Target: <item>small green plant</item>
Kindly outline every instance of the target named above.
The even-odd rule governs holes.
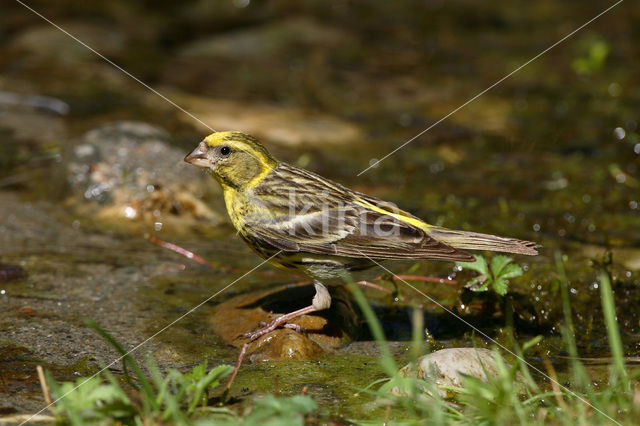
[[[193,367],[191,371],[183,373],[171,368],[166,373],[161,372],[155,360],[149,355],[145,364],[147,374],[113,337],[94,322],[88,323],[122,355],[125,387],[106,369],[96,376],[58,384],[49,373],[45,373],[47,382],[56,401],[52,408],[60,421],[76,425],[112,423],[120,424],[233,425],[237,424],[262,426],[281,424],[303,425],[307,416],[318,408],[313,398],[304,395],[276,396],[269,394],[259,399],[241,415],[225,407],[210,405],[210,391],[218,387],[221,381],[230,374],[233,368],[227,365],[220,365],[208,371],[206,361]],[[133,377],[128,374],[129,369],[133,372]]]
[[[318,408],[316,402],[310,397],[303,395],[296,395],[289,397],[276,396],[272,394],[267,394],[256,402],[247,416],[242,419],[241,424],[245,426],[290,425],[299,425],[301,426],[305,424],[305,416],[309,414]]]
[[[484,256],[479,255],[474,255],[476,260],[473,262],[455,262],[459,267],[475,271],[480,274],[467,283],[466,287],[478,292],[485,291],[490,287],[498,294],[502,296],[506,294],[508,286],[508,279],[519,277],[523,274],[523,270],[519,265],[510,262],[514,260],[507,256],[501,255],[492,257],[490,268]]]
[[[60,398],[52,407],[55,414],[60,418],[64,418],[74,425],[79,425],[103,421],[107,418],[124,423],[128,423],[130,419],[134,418],[139,410],[112,375],[106,371],[103,377],[80,378],[75,382],[66,382],[59,384],[51,377],[49,373],[45,373],[47,383],[51,389],[53,396],[56,400]]]

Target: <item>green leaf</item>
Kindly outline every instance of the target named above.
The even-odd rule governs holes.
[[[203,401],[203,396],[207,394],[207,389],[210,387],[216,387],[219,385],[219,381],[225,377],[230,375],[233,370],[233,367],[228,365],[221,365],[214,368],[205,376],[200,379],[195,383],[195,387],[191,391],[190,400],[188,410],[189,413],[193,413],[199,403]],[[194,375],[196,375],[195,367],[194,369]]]
[[[489,271],[486,260],[483,256],[478,255],[474,255],[476,260],[473,262],[456,262],[456,266],[457,265],[465,269],[473,270],[485,276],[489,276]]]
[[[259,426],[288,424],[301,426],[305,424],[304,416],[317,409],[317,405],[313,399],[307,396],[297,395],[290,397],[277,397],[271,394],[268,394],[256,402],[252,408],[250,413],[244,420],[242,424],[248,426]]]
[[[481,275],[474,278],[467,283],[465,287],[470,289],[475,292],[479,292],[486,291],[491,281],[486,275]]]
[[[497,278],[501,275],[501,271],[505,268],[505,266],[512,262],[513,259],[507,256],[503,255],[496,255],[491,260],[491,270],[493,277]]]
[[[499,276],[499,278],[506,279],[518,277],[523,275],[523,271],[521,267],[519,265],[515,264],[509,264],[502,270]]]
[[[495,292],[500,295],[503,296],[506,294],[507,290],[507,282],[506,280],[502,278],[498,278],[493,281],[492,286]]]

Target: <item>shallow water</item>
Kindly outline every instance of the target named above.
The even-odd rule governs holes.
[[[527,272],[509,284],[515,307],[513,332],[520,342],[539,334],[545,338],[530,354],[532,363],[549,356],[562,370],[566,353],[559,335],[563,320],[556,258],[564,259],[581,356],[609,357],[596,276],[607,249],[626,356],[640,356],[640,134],[638,128],[639,80],[631,65],[639,54],[633,25],[640,12],[629,3],[621,5],[360,176],[360,172],[604,9],[584,2],[500,3],[333,5],[281,2],[235,7],[242,2],[167,2],[154,8],[118,2],[89,9],[71,0],[41,7],[43,13],[127,69],[215,127],[256,131],[278,158],[313,170],[360,191],[391,201],[434,224],[537,241],[544,247],[539,257],[515,259]],[[0,264],[0,340],[5,348],[0,356],[2,409],[33,411],[44,405],[33,377],[15,388],[15,363],[47,365],[60,380],[87,373],[115,358],[115,353],[83,324],[93,318],[130,349],[259,263],[228,224],[217,189],[196,191],[222,220],[208,227],[180,226],[181,215],[171,226],[117,217],[73,192],[68,183],[70,152],[85,132],[116,120],[140,120],[167,130],[177,163],[206,133],[203,126],[65,37],[17,4],[6,5],[7,22],[0,33]],[[276,382],[282,392],[298,393],[304,387],[333,413],[356,417],[361,409],[352,399],[353,391],[381,377],[374,346],[364,324],[357,343],[318,360],[245,365],[234,386],[240,397],[272,390]],[[211,363],[233,361],[238,351],[223,344],[207,327],[207,308],[236,294],[293,280],[284,276],[252,273],[147,343],[140,352],[151,352],[163,366],[185,367],[209,357]],[[500,301],[485,294],[467,299],[460,287],[429,283],[419,287],[503,344],[511,344]],[[471,329],[402,285],[400,292],[426,309],[426,326],[439,346],[470,346],[474,340]],[[401,361],[410,336],[410,308],[373,292],[369,294]],[[213,271],[150,243],[145,233],[179,244],[215,264]],[[419,262],[411,273],[467,280],[471,275],[454,271],[452,263]],[[200,188],[216,184],[195,177]]]

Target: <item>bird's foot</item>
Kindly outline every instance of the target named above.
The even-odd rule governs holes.
[[[247,338],[251,341],[253,341],[262,336],[273,331],[279,327],[283,327],[293,329],[299,332],[304,332],[305,330],[303,327],[297,324],[290,324],[289,321],[299,316],[307,314],[318,310],[312,305],[281,316],[270,323],[262,327],[255,331],[243,334],[242,337]]]
[[[260,323],[261,328],[255,331],[242,334],[242,337],[248,338],[251,342],[268,333],[269,333],[282,326],[287,326],[286,319],[282,320],[287,315],[282,315],[284,316],[279,317],[270,323],[266,324],[263,322]]]

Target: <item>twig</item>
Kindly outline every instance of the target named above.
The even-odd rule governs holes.
[[[356,282],[356,284],[365,287],[369,287],[382,292],[389,294],[393,294],[394,292],[384,287],[374,283],[364,280]]]
[[[447,279],[438,277],[434,277],[419,275],[411,275],[393,274],[393,278],[401,280],[411,281],[428,282],[444,283],[445,284],[456,285],[459,283],[455,280]]]
[[[207,267],[214,270],[218,270],[214,264],[206,260],[194,253],[182,247],[170,242],[164,241],[152,235],[150,235],[146,238],[151,242],[163,248],[170,250]],[[290,276],[288,274],[266,271],[257,271],[253,273],[265,276],[272,276],[279,277]],[[230,268],[224,268],[224,272],[229,273],[245,273],[249,270]]]
[[[45,422],[49,424],[53,424],[56,420],[54,416],[39,414],[17,414],[4,417],[0,417],[0,425],[9,424],[23,424],[27,422],[31,423],[40,422]]]
[[[559,385],[558,387],[557,376],[554,368],[548,357],[544,356],[543,361],[549,375],[552,389],[554,393],[554,396],[558,404],[562,411],[568,410],[568,408],[563,398],[562,399],[562,395]]]
[[[172,243],[161,240],[151,234],[148,238],[151,242],[161,247],[168,249],[196,262],[209,267],[209,268],[214,269],[214,265],[210,262],[204,259],[192,252],[184,248]]]
[[[393,291],[374,283],[372,283],[368,281],[362,280],[355,283],[358,285],[365,287],[373,288],[374,289],[388,294],[393,295],[399,300],[403,302],[408,302],[408,299],[404,297],[399,295],[397,291]]]
[[[245,356],[248,345],[246,342],[242,347],[239,355],[236,362],[235,367],[230,377],[225,389],[225,394],[223,399],[226,399],[226,397],[234,380],[239,369]]]
[[[44,375],[44,371],[41,365],[37,365],[36,368],[41,387],[45,401],[45,402],[49,407],[52,403],[50,396],[50,390],[46,382],[45,376]]]

